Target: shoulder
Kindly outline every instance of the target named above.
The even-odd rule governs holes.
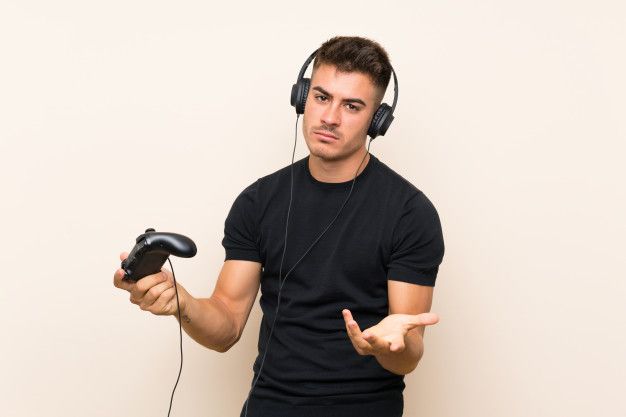
[[[439,223],[439,216],[433,203],[423,191],[410,181],[377,158],[375,159],[376,167],[375,183],[377,184],[376,193],[378,197],[388,208],[391,215],[390,220],[396,223],[400,221],[406,216],[412,216],[416,221],[423,222],[432,222]]]
[[[290,164],[266,175],[259,177],[239,192],[235,199],[234,205],[241,205],[258,208],[263,206],[282,190],[287,189],[291,178],[291,164]],[[294,162],[294,170],[297,171],[299,167],[303,165],[304,159]]]
[[[390,167],[379,159],[374,156],[374,161],[376,165],[376,182],[383,188],[388,190],[384,193],[393,200],[400,203],[405,204],[411,203],[416,204],[420,202],[423,204],[430,203],[423,191],[402,175]]]
[[[290,180],[291,176],[292,165],[290,164],[271,173],[259,178],[259,184],[264,187],[269,187],[278,185],[284,182]],[[293,166],[294,171],[296,171],[303,167],[306,161],[307,157],[305,157],[299,160],[294,161]]]
[[[419,192],[418,188],[403,176],[390,167],[382,161],[376,157],[373,157],[373,160],[376,165],[378,175],[398,188],[408,192]]]
[[[291,164],[283,167],[270,173],[260,177],[251,184],[246,187],[243,191],[254,192],[259,190],[266,191],[281,186],[286,181],[290,181],[291,175]],[[306,158],[304,158],[294,162],[293,167],[294,170],[298,170],[304,163]]]

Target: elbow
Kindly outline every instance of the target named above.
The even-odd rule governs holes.
[[[417,364],[419,363],[414,363],[416,364],[413,364],[402,371],[402,375],[407,375],[414,371],[417,367]]]
[[[234,344],[235,343],[228,345],[205,345],[206,348],[217,352],[220,353],[224,353],[228,351]]]
[[[241,323],[237,316],[233,314],[227,303],[223,302],[219,297],[212,297],[210,298],[215,302],[215,306],[220,310],[221,310],[223,319],[219,338],[221,343],[213,346],[206,346],[220,353],[225,353],[239,341],[243,332],[245,322]]]
[[[224,353],[228,351],[229,350],[231,346],[227,346],[225,347],[218,347],[210,348],[213,350],[220,353]]]
[[[240,335],[238,334],[237,336],[232,339],[229,343],[222,345],[208,347],[211,349],[216,351],[220,353],[224,353],[231,349],[239,340],[240,339]]]
[[[236,344],[236,341],[233,343],[215,348],[214,350],[220,353],[225,353],[229,350],[232,349],[230,348]]]

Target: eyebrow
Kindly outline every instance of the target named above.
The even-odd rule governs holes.
[[[367,106],[365,102],[362,100],[358,98],[347,98],[343,100],[343,102],[352,103],[358,103],[365,107]],[[332,98],[334,96],[333,95],[325,90],[321,87],[320,86],[316,86],[311,89],[321,92],[323,94]]]

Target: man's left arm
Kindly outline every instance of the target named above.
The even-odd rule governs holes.
[[[356,351],[362,355],[373,355],[384,368],[393,373],[404,375],[415,369],[423,354],[423,338],[425,326],[438,323],[438,315],[429,312],[431,305],[436,277],[445,252],[442,229],[438,214],[433,203],[420,191],[406,201],[394,226],[390,244],[391,250],[387,265],[388,300],[389,310],[388,315],[375,325],[362,332],[349,310],[342,310],[347,332]]]
[[[378,324],[362,331],[348,309],[342,310],[348,334],[357,352],[362,355],[373,355],[382,367],[393,373],[402,375],[407,374],[414,370],[422,357],[424,349],[423,338],[426,325],[432,325],[438,323],[438,315],[429,312],[431,307],[434,287],[408,283],[389,279],[388,283],[389,315]]]

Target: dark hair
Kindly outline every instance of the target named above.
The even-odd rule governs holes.
[[[375,86],[379,87],[383,95],[389,83],[391,75],[391,66],[387,52],[376,42],[366,38],[354,36],[336,36],[323,43],[316,54],[313,67],[314,71],[320,64],[329,64],[335,66],[339,71],[346,72],[360,72],[369,76]]]

